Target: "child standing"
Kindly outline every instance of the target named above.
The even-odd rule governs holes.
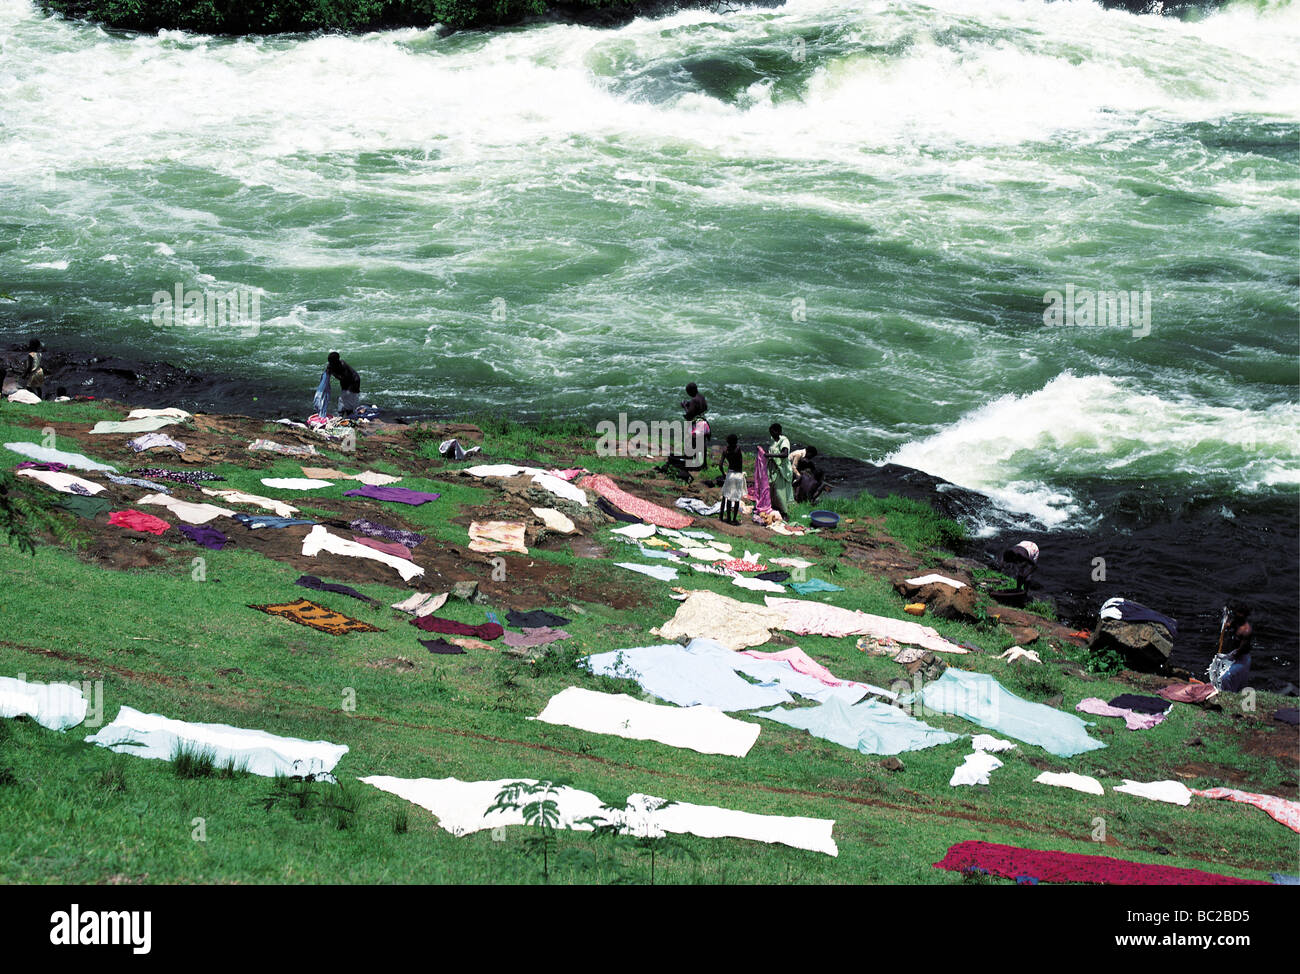
[[[722,453],[720,468],[726,476],[722,490],[722,506],[719,518],[725,523],[739,524],[740,504],[746,493],[746,488],[743,470],[743,454],[738,445],[738,438],[736,434],[729,434],[726,440],[726,448]]]

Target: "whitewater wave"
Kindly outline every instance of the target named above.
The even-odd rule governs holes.
[[[1002,396],[930,436],[906,444],[886,458],[988,495],[1009,512],[1026,515],[1044,527],[1084,526],[1094,516],[1072,492],[1056,484],[1110,481],[1154,485],[1189,482],[1232,493],[1248,493],[1300,484],[1300,403],[1275,404],[1264,408],[1208,404],[1184,398],[1167,399],[1136,388],[1136,381],[1100,375],[1079,376],[1066,372],[1031,394]]]

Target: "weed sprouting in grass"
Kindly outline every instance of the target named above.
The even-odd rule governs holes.
[[[398,835],[407,834],[409,830],[409,809],[404,806],[394,811],[391,823],[393,833]]]
[[[206,749],[192,747],[183,743],[178,743],[172,754],[172,760],[175,776],[182,779],[195,779],[212,777],[217,769],[214,755]]]

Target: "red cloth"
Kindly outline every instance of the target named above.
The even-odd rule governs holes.
[[[170,524],[155,516],[143,513],[134,509],[110,512],[109,524],[121,526],[134,530],[160,535],[170,528]]]
[[[1300,833],[1300,803],[1275,796],[1245,792],[1240,790],[1222,787],[1217,787],[1204,790],[1190,789],[1192,794],[1214,799],[1224,799],[1256,806],[1276,820],[1295,831]]]
[[[693,519],[675,510],[662,507],[629,494],[619,488],[605,475],[597,474],[585,477],[578,481],[577,486],[584,489],[591,490],[603,497],[624,511],[641,518],[645,522],[672,529],[681,529],[689,526],[693,523]]]
[[[1066,882],[1123,885],[1272,885],[1262,881],[1239,878],[1179,867],[1144,864],[1106,857],[1051,851],[1038,851],[979,841],[965,841],[952,846],[936,867],[954,871],[981,869],[993,875],[1011,879],[1028,876],[1043,882]]]
[[[353,535],[353,540],[358,543],[382,552],[409,560],[412,560],[412,552],[407,546],[394,542],[385,542],[366,537]]]
[[[1190,703],[1194,704],[1203,702],[1218,692],[1211,684],[1188,684],[1171,684],[1157,691],[1158,695],[1165,699],[1175,702]]]
[[[428,615],[411,620],[411,624],[425,631],[462,636],[468,636],[481,638],[485,640],[493,640],[502,636],[505,630],[500,624],[490,622],[474,626],[439,617]]]

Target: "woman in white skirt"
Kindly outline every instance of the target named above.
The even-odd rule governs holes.
[[[743,454],[738,445],[738,438],[736,434],[729,434],[726,441],[727,445],[721,456],[720,468],[726,476],[722,490],[722,505],[720,515],[722,521],[734,524],[739,524],[740,504],[746,493],[746,487],[743,469]]]

